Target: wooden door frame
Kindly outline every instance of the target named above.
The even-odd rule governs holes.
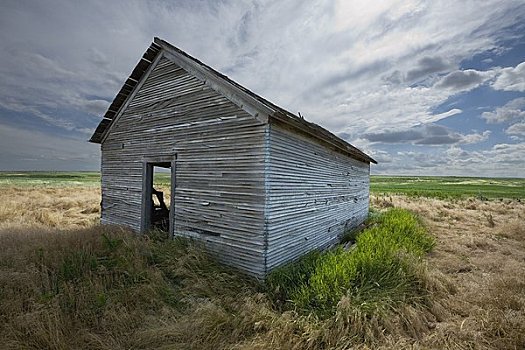
[[[161,163],[170,163],[170,194],[169,217],[169,237],[173,239],[175,226],[175,204],[176,182],[176,163],[177,155],[176,155],[149,157],[144,157],[142,161],[143,165],[142,178],[141,218],[140,233],[143,234],[151,228],[151,202],[153,182],[153,174],[154,176],[153,168]]]

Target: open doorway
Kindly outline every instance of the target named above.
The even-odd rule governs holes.
[[[157,160],[144,162],[143,185],[141,232],[145,232],[151,230],[156,230],[164,232],[168,236],[173,235],[174,219],[174,201],[173,201],[175,185],[175,161],[166,161]]]

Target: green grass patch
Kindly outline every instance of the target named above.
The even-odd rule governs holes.
[[[422,287],[419,259],[434,246],[434,240],[427,233],[419,219],[407,210],[393,208],[373,220],[375,224],[361,232],[356,238],[356,244],[353,249],[346,250],[341,247],[331,251],[320,253],[312,253],[298,261],[278,269],[269,275],[267,284],[277,304],[292,306],[304,313],[314,313],[324,318],[334,315],[341,300],[345,297],[350,301],[353,307],[367,313],[383,312],[394,308],[399,304],[416,302],[424,297],[425,292]]]

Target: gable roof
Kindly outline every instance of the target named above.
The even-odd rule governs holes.
[[[156,61],[163,55],[189,72],[204,81],[214,89],[245,109],[250,109],[263,120],[277,120],[327,143],[357,159],[366,162],[377,163],[374,159],[350,144],[318,125],[307,121],[274,104],[249,90],[212,68],[165,41],[158,38],[155,38],[134,69],[109,107],[89,141],[95,143],[102,143],[109,132],[114,122],[124,110],[127,101],[131,99],[134,91],[139,89],[142,82],[146,77]]]

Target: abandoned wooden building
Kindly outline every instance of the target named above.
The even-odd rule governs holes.
[[[202,241],[219,260],[255,276],[262,277],[269,271],[312,250],[333,244],[341,234],[361,223],[368,215],[370,163],[376,163],[371,157],[326,130],[271,103],[165,41],[155,38],[110,106],[90,140],[101,145],[102,200],[101,219],[103,224],[125,225],[141,233],[157,226],[173,235],[190,237]],[[152,197],[159,194],[153,187],[153,171],[157,166],[171,170],[170,205],[155,204]]]

